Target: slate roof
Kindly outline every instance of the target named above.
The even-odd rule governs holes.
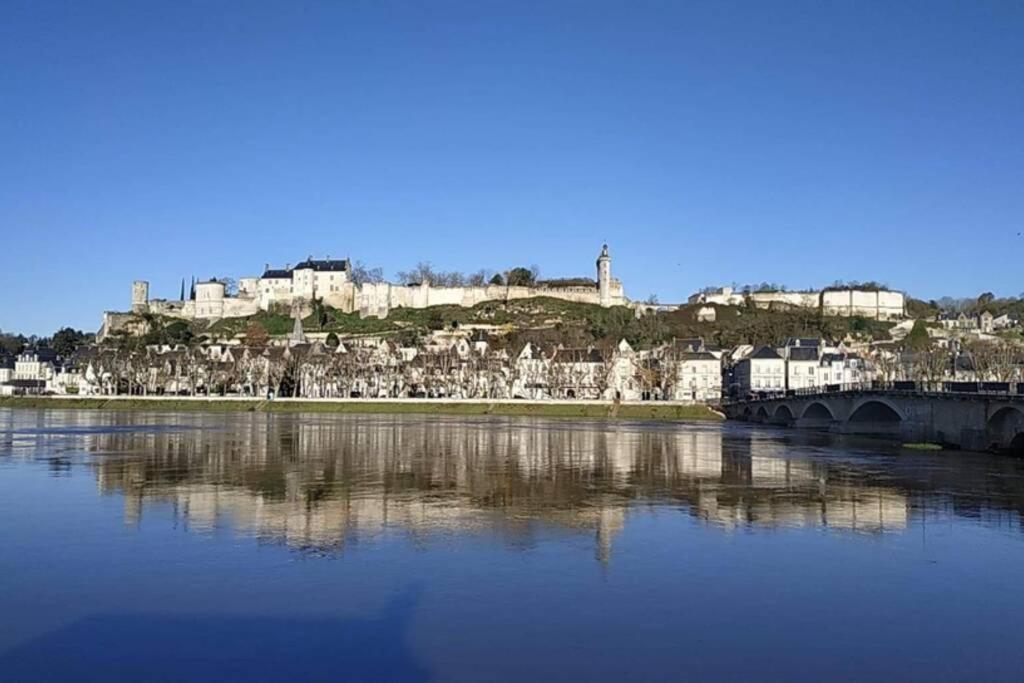
[[[292,279],[291,270],[281,269],[266,269],[260,278],[264,279]]]
[[[781,360],[781,356],[773,349],[767,346],[762,346],[750,355],[749,358],[754,359],[776,359]]]
[[[689,339],[678,339],[674,340],[674,345],[677,350],[684,351],[698,352],[704,348],[704,341],[700,338],[693,338]]]
[[[786,345],[788,347],[811,347],[816,348],[821,346],[821,340],[817,338],[788,338]]]
[[[789,352],[789,358],[793,361],[818,361],[819,358],[818,347],[807,347],[799,346],[797,347],[792,347]]]
[[[701,352],[684,352],[678,355],[679,360],[687,361],[690,360],[700,360],[719,361],[713,354],[705,351]]]
[[[22,355],[35,355],[38,362],[55,362],[58,356],[55,351],[47,347],[41,347],[33,349],[26,349],[22,351]]]
[[[294,270],[303,269],[311,269],[318,272],[339,272],[349,270],[349,263],[347,259],[323,260],[308,259],[296,265]]]

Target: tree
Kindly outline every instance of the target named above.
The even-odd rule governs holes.
[[[75,330],[69,327],[64,327],[57,331],[53,336],[50,342],[50,347],[59,355],[66,358],[70,356],[75,350],[86,343],[88,335],[79,330]]]
[[[0,351],[13,355],[20,353],[26,345],[28,340],[22,334],[6,334],[0,331]]]
[[[322,298],[315,298],[313,301],[313,318],[319,329],[323,329],[328,323],[330,317],[326,307],[323,302]]]
[[[499,286],[503,286],[505,283],[503,278],[500,273],[495,273],[491,279],[490,278],[489,284]]]
[[[229,277],[223,277],[219,278],[214,278],[214,280],[223,284],[225,288],[225,296],[236,296],[238,292],[238,284],[236,279]]]
[[[482,269],[469,275],[466,279],[467,285],[477,287],[484,286],[492,277],[491,271],[484,269]]]
[[[252,347],[261,347],[266,346],[269,340],[269,336],[263,325],[256,321],[252,321],[246,326],[245,335],[246,344]]]
[[[936,347],[929,347],[915,352],[914,357],[912,371],[916,380],[925,382],[931,388],[950,374],[952,369],[952,356],[948,350]]]
[[[361,285],[369,283],[382,283],[384,279],[382,267],[368,267],[362,261],[357,261],[351,266],[350,277],[353,283],[357,285]]]
[[[539,272],[536,266],[532,266],[529,268],[521,267],[517,267],[510,270],[507,275],[507,285],[515,287],[531,287],[535,286]]]
[[[904,341],[907,348],[913,351],[921,351],[925,350],[931,346],[931,341],[926,327],[921,320],[917,320],[908,334]]]
[[[978,379],[983,381],[990,380],[1002,382],[1010,382],[1017,378],[1020,358],[1022,354],[1020,348],[1004,341],[997,341],[993,342],[974,342],[968,348]]]

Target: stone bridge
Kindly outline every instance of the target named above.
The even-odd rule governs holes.
[[[929,442],[978,451],[1001,451],[1024,455],[1024,395],[1008,394],[978,394],[864,389],[833,392],[777,396],[736,401],[725,404],[723,410],[728,418],[768,424],[841,433],[892,437],[907,442]]]

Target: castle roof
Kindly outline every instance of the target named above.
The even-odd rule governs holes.
[[[291,279],[295,270],[304,270],[309,269],[318,272],[341,272],[350,270],[350,263],[348,259],[331,259],[319,260],[309,258],[297,264],[293,268],[277,269],[266,268],[262,276],[263,279]]]
[[[266,269],[261,277],[264,279],[292,279],[291,270],[281,269]]]
[[[349,262],[347,259],[333,260],[316,260],[309,258],[306,260],[296,265],[294,270],[303,269],[310,269],[321,272],[337,272],[349,270]]]

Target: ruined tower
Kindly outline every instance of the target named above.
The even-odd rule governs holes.
[[[148,309],[149,285],[148,281],[135,280],[132,285],[131,309],[133,313],[145,313]]]

